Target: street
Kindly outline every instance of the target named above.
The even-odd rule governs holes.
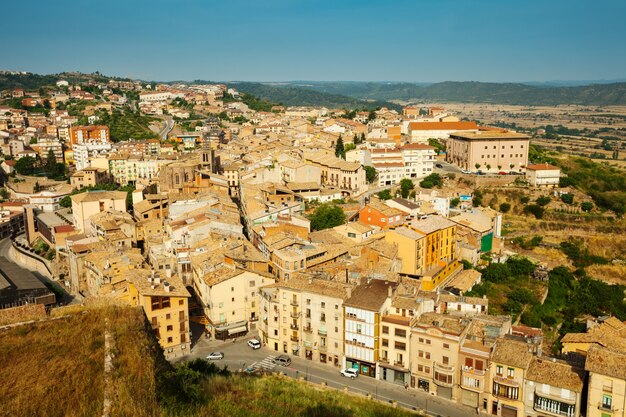
[[[247,341],[253,337],[239,339],[234,343],[230,341],[223,342],[202,338],[192,349],[192,353],[178,361],[187,361],[198,358],[205,358],[210,352],[219,351],[224,353],[224,359],[212,361],[220,367],[226,366],[232,371],[242,370],[254,364],[268,372],[281,372],[292,378],[303,378],[308,381],[317,384],[326,383],[328,387],[341,390],[347,390],[353,393],[364,396],[370,394],[372,398],[387,402],[396,401],[399,406],[412,410],[424,409],[429,415],[436,416],[464,417],[470,415],[476,415],[476,409],[457,404],[428,394],[424,392],[367,377],[362,375],[353,380],[341,376],[340,368],[327,364],[323,364],[288,355],[292,361],[289,367],[275,366],[270,359],[284,353],[272,351],[266,348],[254,350],[247,345]]]
[[[174,126],[174,121],[172,117],[168,115],[166,115],[164,120],[163,127],[159,134],[160,137],[162,141],[166,141],[167,139],[168,134],[170,133]]]

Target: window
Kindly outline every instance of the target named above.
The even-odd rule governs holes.
[[[503,367],[501,365],[497,365],[496,368],[496,375],[499,376],[503,376]]]
[[[357,324],[356,327],[356,332],[357,334],[361,334],[362,332],[362,326],[361,324]]]
[[[604,394],[602,398],[601,408],[604,409],[610,410],[612,407],[612,396],[607,394]]]
[[[515,376],[515,372],[514,368],[508,368],[507,371],[507,377],[512,378]]]
[[[404,329],[400,329],[396,328],[395,331],[395,336],[405,338],[406,336],[406,331]]]
[[[169,313],[167,314],[166,315],[166,320],[170,320],[171,318],[171,314]]]
[[[324,309],[325,307],[325,302],[322,302],[321,304],[321,308]]]
[[[167,339],[167,343],[173,343],[173,339],[172,337],[168,337]]]
[[[184,300],[182,299],[179,300],[179,305],[182,305],[180,306],[184,305]]]
[[[442,359],[442,361],[444,365],[448,365],[449,363],[449,357],[445,356],[443,356]]]
[[[443,346],[443,348],[449,350],[450,347],[448,343],[444,343]]]
[[[249,282],[249,286],[252,287],[256,286],[255,285],[255,281],[254,280],[250,280]]]
[[[406,344],[401,342],[397,342],[397,340],[394,345],[395,349],[404,351],[405,349],[406,351]]]
[[[168,332],[171,331],[173,331],[173,327],[172,325],[168,325],[166,329]]]
[[[383,326],[382,329],[382,333],[385,334],[389,334],[389,327],[387,326]]]
[[[382,339],[382,346],[384,347],[388,347],[389,345],[389,340],[387,339]]]

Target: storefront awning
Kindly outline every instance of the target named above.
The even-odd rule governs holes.
[[[230,329],[228,329],[228,335],[230,335],[245,332],[247,331],[247,327],[245,326],[239,326],[241,327],[237,327]]]

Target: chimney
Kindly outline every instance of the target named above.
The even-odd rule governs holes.
[[[347,287],[346,285],[346,292],[347,298],[348,300],[351,296],[351,293],[352,287],[348,285]]]
[[[348,270],[346,267],[345,272],[345,282],[348,283],[349,283],[349,277]]]
[[[170,286],[169,282],[165,281],[164,280],[164,284],[163,282],[165,292],[170,292]]]
[[[393,290],[391,285],[388,285],[388,297],[391,298],[393,293]]]

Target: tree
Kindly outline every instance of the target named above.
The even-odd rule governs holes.
[[[336,143],[335,148],[335,155],[340,158],[345,159],[345,152],[344,143],[341,135],[340,135]]]
[[[486,167],[488,171],[491,169],[491,165],[489,164],[487,164]]]
[[[70,196],[68,195],[66,195],[60,200],[59,205],[64,208],[71,208],[72,206],[72,201]]]
[[[477,163],[476,162],[475,167],[477,170],[480,168],[481,164]]]
[[[536,204],[531,204],[524,207],[524,213],[528,214],[532,214],[537,219],[539,219],[543,218],[544,212],[544,208]]]
[[[582,202],[580,206],[581,206],[581,210],[585,211],[586,212],[590,212],[593,208],[593,203],[589,202]]]
[[[36,182],[34,186],[34,192],[37,193],[41,191],[41,184],[40,186],[39,182]]]
[[[376,112],[377,111],[374,110],[370,111],[370,112],[368,116],[368,122],[376,119],[377,115],[376,116]]]
[[[368,183],[372,183],[375,181],[377,174],[377,172],[375,168],[371,166],[364,166],[364,167],[366,174],[366,179]]]
[[[15,165],[15,169],[19,175],[32,175],[35,170],[36,159],[27,155],[26,157],[23,157],[16,161]]]
[[[47,156],[45,160],[44,168],[46,172],[49,176],[54,176],[56,172],[56,157],[54,153],[53,149],[49,149]]]
[[[574,201],[574,195],[570,193],[566,193],[561,195],[561,199],[564,203],[572,205]]]
[[[377,193],[378,197],[382,200],[388,200],[392,198],[391,192],[390,189],[386,189]]]
[[[345,213],[339,206],[329,203],[325,203],[320,205],[310,217],[311,223],[311,228],[314,230],[322,230],[338,226],[345,222]]]
[[[506,213],[510,211],[511,207],[511,205],[510,204],[505,202],[506,203],[501,203],[499,207],[499,211],[503,213]]]
[[[549,196],[540,196],[536,201],[538,205],[543,206],[541,207],[545,206],[550,203],[551,199]]]
[[[456,197],[450,200],[450,207],[455,208],[460,204],[460,199],[457,197]]]
[[[420,183],[420,187],[429,189],[435,187],[441,187],[443,184],[443,180],[440,174],[436,173],[433,173],[424,178]]]
[[[360,140],[358,135],[355,133],[353,137],[353,143],[356,145],[360,144]]]
[[[400,181],[401,194],[403,198],[407,198],[410,192],[414,187],[413,181],[407,178],[405,178]]]

